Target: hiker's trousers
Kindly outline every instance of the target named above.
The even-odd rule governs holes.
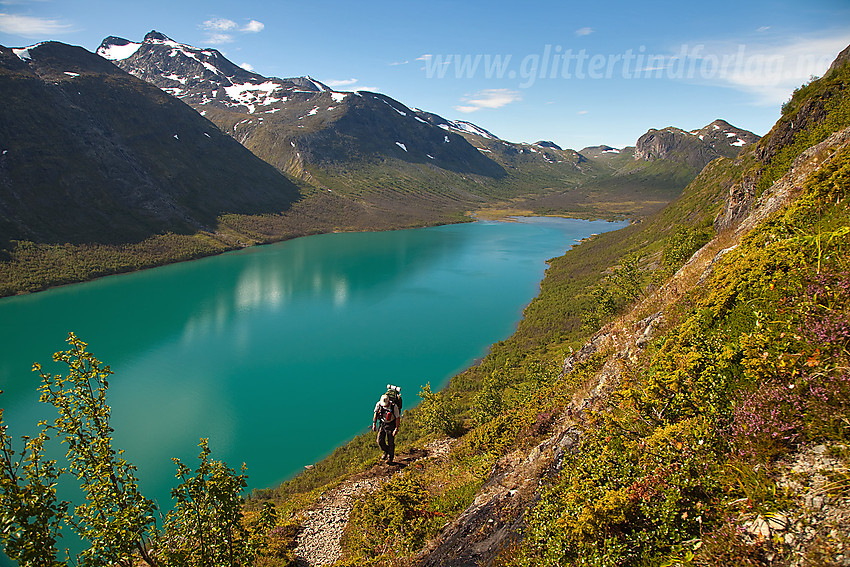
[[[381,424],[378,431],[377,442],[379,446],[385,454],[389,456],[390,461],[394,460],[395,446],[395,441],[393,433],[395,426],[395,421]]]

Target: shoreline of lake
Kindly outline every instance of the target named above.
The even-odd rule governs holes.
[[[382,229],[346,230],[335,230],[298,234],[287,237],[210,249],[203,253],[173,257],[166,257],[148,262],[143,262],[135,267],[129,265],[133,261],[129,256],[125,259],[125,263],[113,271],[103,266],[94,268],[91,276],[52,283],[38,284],[32,289],[17,289],[10,293],[0,284],[0,301],[4,298],[35,294],[52,289],[99,280],[106,277],[127,275],[165,266],[184,263],[258,247],[268,246],[312,236],[327,234],[338,234],[388,232],[485,221],[515,222],[515,217],[538,218],[556,218],[592,221],[600,220],[607,222],[632,222],[628,219],[604,218],[594,216],[563,214],[537,214],[529,210],[503,208],[505,209],[481,209],[474,211],[467,211],[465,219],[454,222],[439,222],[420,226],[406,227],[390,227]],[[69,256],[68,263],[75,263],[74,251],[68,252],[67,248],[71,244],[59,245],[50,245],[27,243],[31,246],[44,247],[39,251],[42,256],[58,255],[52,251],[54,246],[59,248],[58,254]],[[119,257],[127,252],[105,252],[106,257]],[[202,237],[205,233],[197,233],[193,235],[182,235],[181,238],[189,239]],[[80,263],[91,263],[84,253],[79,253],[83,256]],[[159,235],[151,238],[165,238],[169,235]],[[7,269],[14,270],[10,263],[6,263]],[[124,249],[130,245],[117,245]],[[28,274],[21,274],[24,279],[28,278]]]

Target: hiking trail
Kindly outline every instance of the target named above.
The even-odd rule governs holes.
[[[363,472],[356,475],[322,495],[315,504],[304,513],[301,532],[298,537],[298,543],[295,550],[297,567],[318,567],[331,564],[339,559],[341,552],[340,541],[350,513],[358,498],[376,491],[394,476],[413,463],[422,459],[441,456],[447,454],[452,443],[452,439],[441,439],[428,444],[424,449],[417,449],[398,455],[393,466],[382,462]]]

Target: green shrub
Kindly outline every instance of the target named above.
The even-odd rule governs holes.
[[[426,428],[433,432],[447,435],[451,437],[459,437],[463,432],[463,422],[458,418],[459,410],[454,394],[446,392],[432,393],[429,382],[421,388],[419,395],[421,400],[418,414],[418,418]]]
[[[678,226],[673,234],[669,236],[662,253],[662,266],[666,271],[670,272],[674,271],[680,267],[698,250],[711,240],[714,232],[709,226],[701,226],[695,227],[686,225],[684,226]]]
[[[351,512],[342,543],[347,553],[342,565],[392,565],[394,558],[407,556],[420,549],[429,536],[434,535],[443,522],[442,517],[433,510],[431,496],[418,479],[410,475],[398,475],[378,491],[357,502]]]

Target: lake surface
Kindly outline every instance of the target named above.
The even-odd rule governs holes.
[[[51,363],[52,352],[65,349],[69,330],[88,343],[90,351],[114,370],[108,395],[117,448],[126,448],[125,458],[137,465],[142,491],[168,508],[175,469],[170,458],[178,457],[194,468],[200,437],[208,437],[214,457],[237,469],[246,462],[250,488],[276,485],[370,426],[372,408],[388,382],[401,386],[406,408],[416,404],[420,387],[429,381],[435,390],[487,352],[488,346],[511,335],[526,304],[536,295],[549,258],[563,254],[576,241],[591,234],[620,228],[626,224],[551,218],[525,218],[515,222],[480,222],[403,231],[320,235],[56,289],[0,301],[0,405],[14,437],[34,431],[37,420],[55,418],[53,407],[37,402],[38,375],[30,371],[33,362],[41,362],[46,372],[65,374],[67,369]]]

